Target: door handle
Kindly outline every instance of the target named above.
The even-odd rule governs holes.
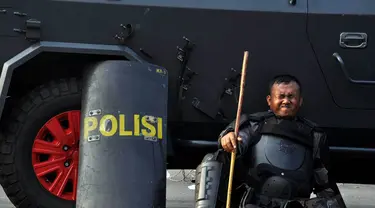
[[[344,48],[353,48],[351,49],[365,48],[367,45],[367,35],[366,33],[352,32],[343,32],[340,34],[340,38],[339,45]]]

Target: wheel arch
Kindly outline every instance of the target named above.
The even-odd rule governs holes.
[[[0,77],[0,121],[4,117],[6,102],[10,92],[14,92],[15,93],[29,89],[49,80],[73,75],[80,76],[83,69],[82,67],[92,62],[111,59],[123,59],[138,62],[146,62],[132,50],[126,46],[78,43],[60,42],[41,41],[27,48],[15,56],[4,63]],[[65,70],[68,65],[71,70]],[[43,76],[39,76],[38,74],[43,74]]]

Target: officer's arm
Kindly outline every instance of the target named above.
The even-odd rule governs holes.
[[[244,155],[247,151],[248,147],[251,143],[252,139],[252,133],[251,135],[252,129],[253,129],[255,124],[249,121],[242,121],[244,122],[240,123],[239,134],[238,136],[243,140],[239,142],[237,142],[237,158],[239,158]],[[234,132],[234,125],[235,121],[234,121],[226,127],[221,133],[219,136],[218,141],[218,147],[219,149],[223,149],[223,146],[222,148],[220,139],[226,135],[226,134],[230,132]]]
[[[235,127],[235,123],[236,121],[234,120],[230,123],[229,123],[219,135],[218,140],[218,148],[221,149],[222,149],[221,142],[221,138],[225,136],[226,134],[230,132],[234,132]],[[240,119],[240,124],[245,122],[246,119],[247,121],[247,115],[243,114],[241,114]]]
[[[317,184],[317,192],[330,188],[336,193],[334,194],[339,194],[339,190],[334,179],[330,173],[331,166],[330,163],[329,152],[329,148],[327,138],[325,133],[320,133],[319,135],[320,139],[319,144],[319,148],[317,151],[318,157],[316,158],[315,165],[315,177]]]
[[[320,143],[318,151],[318,157],[316,162],[315,160],[315,178],[316,180],[315,191],[314,191],[317,196],[323,197],[336,198],[339,204],[342,208],[346,207],[339,190],[334,177],[330,173],[331,167],[329,155],[329,147],[326,134],[321,132],[320,137]]]
[[[243,140],[238,142],[237,143],[237,151],[236,158],[238,159],[242,157],[247,151],[250,144],[252,140],[251,133],[251,126],[245,126],[245,127],[239,130],[239,134],[238,136]],[[219,141],[219,149],[223,149],[223,148],[220,143],[220,141],[221,137],[220,136],[218,143]],[[235,130],[231,131],[226,132],[226,133],[233,132]],[[224,133],[223,137],[225,135]]]
[[[230,123],[229,123],[219,135],[218,142],[219,140],[219,148],[220,146],[220,139],[228,133],[230,132],[234,132],[236,121],[237,120],[234,120]],[[240,129],[242,125],[247,122],[249,118],[247,114],[241,114],[240,117],[239,121]]]

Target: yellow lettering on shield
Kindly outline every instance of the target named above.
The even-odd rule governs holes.
[[[122,136],[132,136],[133,133],[131,132],[133,131],[125,130],[125,116],[124,114],[120,114],[119,117],[120,123],[119,121],[120,128],[119,126],[120,130],[119,135]]]
[[[100,123],[100,125],[99,130],[103,136],[113,136],[117,131],[118,125],[116,117],[115,117],[112,115],[105,115],[101,118]],[[109,127],[107,126],[111,126],[111,128],[108,132],[106,128],[107,127]],[[111,123],[111,125],[109,125],[109,120]]]
[[[142,129],[142,135],[152,137],[156,135],[156,131],[155,127],[151,124],[147,122],[147,116],[143,116],[141,120],[143,126],[149,130],[150,130],[149,133],[146,129]]]
[[[134,114],[134,136],[139,136],[140,134],[140,115],[136,114]]]
[[[85,140],[88,136],[89,131],[92,131],[96,129],[98,124],[98,122],[96,118],[94,117],[85,117],[84,120],[84,138]],[[90,124],[91,122],[91,126]]]
[[[84,138],[87,139],[90,132],[94,131],[99,130],[100,134],[104,136],[109,137],[113,136],[117,134],[120,136],[142,136],[155,137],[155,136],[159,139],[163,139],[163,120],[161,117],[145,116],[141,116],[137,114],[132,115],[134,123],[133,126],[127,126],[127,116],[123,114],[119,114],[118,120],[115,115],[105,114],[101,118],[93,117],[84,117]],[[152,121],[147,120],[151,117]],[[153,123],[157,120],[156,124]]]
[[[163,123],[162,122],[162,118],[159,117],[157,120],[157,124],[158,132],[157,130],[158,136],[156,136],[160,139],[162,139],[163,133],[162,127]]]

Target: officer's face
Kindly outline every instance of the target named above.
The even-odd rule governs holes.
[[[277,115],[281,117],[294,117],[297,113],[299,109],[302,104],[303,99],[300,95],[299,88],[298,84],[294,82],[291,82],[287,84],[283,83],[279,84],[274,84],[271,91],[271,95],[267,95],[267,102],[271,110]]]

